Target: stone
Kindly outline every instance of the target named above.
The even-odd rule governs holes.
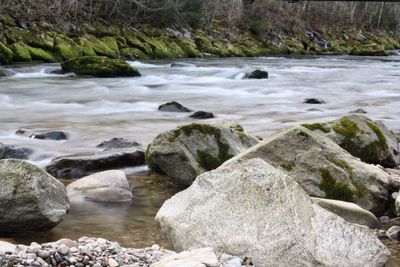
[[[119,265],[119,263],[115,260],[113,258],[109,258],[108,263],[109,266],[112,267],[118,267]]]
[[[352,114],[350,115],[346,115],[336,120],[323,123],[303,124],[303,126],[331,139],[354,156],[359,158],[366,163],[377,164],[390,168],[399,165],[400,161],[400,148],[395,136],[387,128],[384,124],[378,121],[374,121],[362,114]]]
[[[249,73],[246,73],[244,77],[246,79],[268,79],[269,77],[269,73],[267,71],[259,70],[255,70]]]
[[[390,176],[391,180],[390,181],[390,191],[395,192],[399,192],[400,188],[400,169],[397,169],[385,168],[385,172],[387,172]]]
[[[389,228],[386,232],[387,237],[392,240],[400,241],[400,226],[393,226]]]
[[[126,62],[122,60],[116,59],[111,59],[106,57],[98,56],[88,56],[84,57],[80,57],[69,60],[61,64],[63,71],[68,72],[72,72],[78,75],[83,76],[90,76],[106,78],[117,77],[137,77],[141,75],[137,69],[131,66]]]
[[[70,207],[69,202],[64,185],[41,169],[34,165],[24,161],[12,159],[0,160],[0,179],[2,183],[0,190],[0,214],[3,214],[0,218],[0,231],[5,233],[32,231],[44,231],[49,230],[62,221]]]
[[[206,247],[213,247],[216,253],[225,253],[251,259],[255,266],[261,267],[272,266],[384,266],[391,256],[389,251],[369,228],[350,223],[315,204],[294,179],[283,172],[260,159],[253,159],[232,165],[224,165],[215,170],[201,174],[188,189],[180,192],[165,202],[155,217],[162,231],[178,252]]]
[[[179,184],[186,186],[190,185],[195,178],[202,173],[216,168],[228,159],[258,143],[257,139],[246,134],[240,126],[236,125],[228,126],[201,124],[195,123],[178,127],[173,130],[165,132],[156,137],[146,150],[146,161],[150,169],[155,172],[167,175]]]
[[[23,148],[17,147],[13,145],[8,145],[1,143],[0,144],[0,159],[28,159],[29,157],[33,152],[33,151],[27,148]]]
[[[153,267],[163,267],[182,266],[192,267],[213,266],[218,267],[219,263],[217,258],[214,252],[213,248],[202,248],[189,251],[185,251],[168,257],[150,266]]]
[[[104,141],[96,146],[96,147],[104,149],[127,148],[125,147],[138,147],[142,146],[137,142],[136,141],[132,141],[122,138],[112,138],[112,139],[105,141]]]
[[[325,104],[326,102],[324,100],[315,98],[306,98],[303,102],[303,103],[308,104]]]
[[[348,202],[329,199],[316,198],[312,197],[313,202],[318,205],[327,210],[341,217],[347,221],[351,223],[355,223],[357,224],[366,226],[372,229],[376,229],[380,224],[378,220],[375,215],[368,211],[353,203]]]
[[[349,113],[367,114],[367,111],[363,110],[365,109],[360,108],[355,110],[354,110]]]
[[[50,140],[67,140],[68,138],[68,133],[62,131],[44,130],[37,130],[21,128],[16,131],[16,135],[20,135],[28,137],[33,139]]]
[[[78,247],[78,243],[77,242],[70,239],[64,238],[61,239],[56,242],[56,244],[61,245],[68,246],[66,247],[71,248]]]
[[[0,240],[0,255],[5,254],[9,252],[11,252],[11,253],[15,251],[17,247],[17,246],[11,243],[3,241]]]
[[[67,190],[69,198],[74,201],[79,198],[83,199],[82,198],[94,201],[105,202],[124,202],[131,201],[133,197],[129,183],[126,176],[124,172],[119,170],[111,170],[94,174],[80,179],[72,183],[67,186]]]
[[[189,116],[189,118],[198,119],[208,119],[213,118],[215,117],[213,113],[204,111],[196,111],[196,112]]]
[[[95,152],[81,153],[59,157],[52,160],[46,167],[46,171],[55,177],[60,178],[79,178],[98,172],[115,169],[142,165],[145,163],[144,158],[144,151],[140,149],[128,147],[130,148],[110,149],[103,151]]]
[[[192,110],[185,107],[181,104],[175,101],[171,101],[173,102],[170,102],[160,105],[158,108],[159,111],[170,112],[191,112]]]
[[[63,244],[62,244],[57,248],[57,252],[62,255],[67,255],[69,252],[70,248],[67,246]]]
[[[279,132],[273,135],[251,148],[238,155],[224,164],[232,164],[253,158],[260,158],[264,160],[275,167],[279,168],[295,179],[309,195],[321,198],[326,198],[339,200],[355,203],[361,207],[379,216],[386,212],[389,208],[391,204],[389,193],[390,176],[379,167],[365,163],[354,157],[330,139],[300,126],[296,126]]]
[[[13,58],[13,51],[9,48],[6,46],[0,41],[0,63],[3,64],[10,64],[12,62]]]

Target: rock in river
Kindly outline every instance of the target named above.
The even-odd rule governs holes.
[[[132,194],[130,186],[126,176],[124,172],[119,170],[111,170],[93,174],[80,179],[72,183],[67,186],[67,192],[69,197],[71,201],[76,200],[80,200],[81,198],[101,202],[126,202],[132,200],[133,195]]]
[[[189,250],[204,247],[213,247],[217,252],[251,258],[256,267],[278,266],[384,266],[391,254],[369,228],[350,223],[315,204],[294,179],[260,159],[253,159],[233,165],[224,165],[217,169],[200,175],[189,188],[177,194],[165,202],[156,217],[163,234],[170,240],[177,251]]]
[[[191,117],[189,118],[198,119],[208,119],[213,118],[215,117],[213,113],[204,111],[197,111],[188,117]]]
[[[248,150],[238,155],[224,164],[234,164],[238,161],[241,161],[253,158],[261,158],[270,164],[283,170],[297,181],[303,188],[306,192],[312,196],[353,202],[365,209],[372,212],[376,215],[381,215],[389,208],[390,202],[389,195],[390,175],[377,166],[372,165],[365,163],[354,157],[330,139],[315,133],[303,127],[299,126],[284,130],[275,134]]]
[[[112,138],[112,139],[105,141],[104,141],[95,147],[106,149],[123,148],[130,147],[138,147],[142,146],[137,142],[135,141],[131,141],[123,138]]]
[[[191,112],[192,110],[175,101],[171,101],[173,102],[170,102],[160,105],[158,109],[159,111],[172,112]]]
[[[13,159],[7,159],[5,160],[0,160],[0,179],[1,183],[0,192],[0,232],[11,232],[40,231],[49,230],[58,224],[66,214],[70,207],[69,202],[64,185],[41,169],[27,162]]]
[[[67,133],[62,131],[44,130],[36,130],[21,128],[16,131],[17,136],[18,135],[22,135],[31,138],[35,139],[50,140],[58,140],[56,141],[62,140],[66,140],[68,139],[68,135]]]
[[[246,73],[244,78],[247,79],[268,79],[269,77],[269,73],[267,71],[259,70],[255,70],[249,73]]]
[[[147,149],[146,154],[146,161],[152,170],[168,176],[172,178],[180,184],[188,186],[192,183],[196,176],[202,173],[216,168],[224,162],[237,154],[258,143],[257,139],[246,134],[243,130],[240,125],[232,125],[232,127],[216,125],[200,124],[193,124],[185,125],[161,134],[154,139]]]
[[[143,150],[131,147],[133,148],[129,148],[111,149],[99,152],[93,152],[76,154],[59,157],[51,161],[46,167],[46,171],[57,178],[80,178],[97,172],[121,168],[138,166],[144,164],[144,154]]]
[[[131,77],[142,76],[137,69],[131,66],[126,62],[122,60],[116,59],[111,59],[106,57],[96,56],[86,56],[72,59],[65,62],[61,64],[63,71],[68,72],[72,72],[78,75],[87,76],[102,77],[106,78],[113,77]]]
[[[12,145],[8,145],[1,143],[0,144],[0,159],[7,159],[11,158],[16,159],[28,159],[28,157],[32,154],[32,150],[25,148],[15,147],[17,146]]]
[[[385,167],[394,167],[400,164],[400,152],[399,145],[396,138],[392,132],[388,130],[384,124],[370,119],[364,115],[360,114],[350,114],[342,117],[336,120],[324,123],[303,124],[303,126],[319,134],[330,138],[351,154],[365,162],[375,164],[379,164]]]
[[[308,104],[325,104],[326,102],[324,100],[315,98],[306,98],[303,102],[303,103]]]

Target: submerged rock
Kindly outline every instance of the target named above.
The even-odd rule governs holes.
[[[10,159],[5,160],[0,160],[0,179],[1,183],[0,194],[0,232],[9,232],[42,231],[49,230],[62,221],[70,207],[69,202],[64,185],[41,169],[25,161]]]
[[[202,124],[195,124],[185,125],[159,135],[153,141],[148,147],[146,153],[146,162],[153,171],[165,174],[173,179],[180,184],[188,186],[192,183],[196,176],[202,173],[216,168],[224,162],[237,154],[258,143],[257,139],[246,134],[239,125],[225,126]]]
[[[85,57],[80,57],[69,60],[61,64],[63,71],[68,72],[72,72],[78,75],[100,77],[136,77],[141,75],[137,69],[131,66],[126,62],[122,60],[116,59],[111,59],[106,57],[98,56],[87,56]]]
[[[172,101],[159,106],[158,110],[160,111],[171,112],[191,112],[192,110],[175,101]]]
[[[372,229],[378,228],[379,222],[375,215],[368,211],[363,209],[359,206],[353,203],[335,200],[330,199],[314,198],[312,197],[313,202],[318,205],[327,210],[341,217],[347,221],[353,223],[359,224],[360,225],[364,225]]]
[[[0,144],[0,159],[28,159],[28,158],[33,152],[32,150],[25,148],[20,148],[13,145],[8,145],[1,143]]]
[[[213,118],[215,117],[213,113],[209,112],[201,111],[197,111],[188,117],[191,117],[189,118],[198,119],[208,119]]]
[[[267,71],[259,70],[255,70],[249,73],[246,73],[244,77],[246,79],[268,79],[269,77],[269,73]]]
[[[368,112],[361,108],[354,110],[349,113],[363,114],[367,114]]]
[[[67,140],[68,138],[68,133],[62,131],[42,130],[36,130],[20,128],[16,132],[17,135],[22,135],[31,138],[35,139],[50,140],[58,140],[56,141],[63,140]]]
[[[189,250],[204,247],[213,247],[216,252],[251,258],[254,265],[260,267],[277,266],[384,266],[391,254],[370,229],[348,222],[336,215],[312,203],[310,198],[293,178],[259,159],[255,159],[232,165],[224,165],[217,169],[200,175],[189,188],[177,194],[165,202],[155,218],[160,225],[162,233],[170,240],[177,251]]]
[[[351,114],[330,122],[309,124],[303,124],[303,126],[319,134],[327,137],[331,139],[344,149],[354,156],[359,158],[366,163],[379,164],[385,167],[394,167],[400,164],[400,152],[399,145],[393,133],[389,131],[383,123],[374,121],[361,114]]]
[[[95,147],[106,149],[124,148],[129,147],[140,147],[141,145],[135,141],[131,141],[123,138],[112,138],[112,139],[105,141],[104,141]]]
[[[195,65],[190,63],[180,62],[173,62],[175,63],[171,63],[170,66],[175,68],[186,67],[194,67]]]
[[[306,98],[303,102],[303,103],[308,104],[325,104],[326,102],[324,100],[315,98]]]
[[[84,199],[101,202],[126,202],[132,200],[132,196],[133,197],[129,183],[124,172],[119,170],[111,170],[97,173],[89,176],[84,177],[72,183],[67,186],[67,191],[69,198],[73,201],[78,200],[83,198]]]
[[[138,166],[145,164],[143,150],[135,148],[122,148],[118,149],[111,149],[99,152],[94,152],[75,154],[56,158],[49,163],[46,167],[46,171],[55,177],[60,178],[80,178],[97,172],[121,168]]]
[[[273,135],[227,162],[225,164],[233,165],[239,162],[254,158],[260,158],[272,165],[283,170],[297,181],[309,195],[322,198],[326,198],[353,202],[365,209],[372,212],[377,215],[383,214],[388,208],[390,203],[389,198],[389,192],[390,176],[379,167],[365,163],[354,157],[347,152],[330,139],[315,133],[301,126],[287,129]]]

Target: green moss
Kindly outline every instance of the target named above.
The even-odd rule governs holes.
[[[194,44],[188,40],[178,38],[176,41],[177,45],[179,45],[182,50],[188,55],[186,56],[193,58],[202,56],[201,55],[201,54],[196,48],[195,44]]]
[[[329,159],[329,161],[330,161],[338,167],[343,169],[347,171],[347,172],[351,172],[352,170],[352,169],[348,164],[346,161],[334,158],[333,159]]]
[[[129,60],[142,59],[148,59],[148,58],[141,50],[137,48],[127,47],[128,48],[123,48],[120,50],[120,54],[122,58]]]
[[[319,123],[315,123],[313,124],[304,124],[300,125],[312,131],[319,130],[325,133],[329,133],[331,130],[331,128],[324,125],[324,124]]]
[[[377,145],[383,150],[388,149],[388,146],[387,141],[384,135],[380,129],[375,123],[371,122],[367,122],[367,124],[371,130],[375,133],[378,139],[378,143]]]
[[[222,164],[219,160],[218,158],[214,157],[206,152],[204,151],[199,151],[201,150],[197,151],[197,161],[201,168],[202,168],[207,171],[209,171],[217,168]]]
[[[188,161],[189,160],[187,156],[184,154],[180,154],[179,157],[181,161]]]
[[[334,199],[338,200],[349,201],[349,202],[353,201],[353,192],[348,185],[344,184],[345,183],[338,182],[332,177],[329,171],[329,170],[321,168],[319,171],[321,176],[322,180],[321,184],[319,186],[321,190],[325,192],[326,196],[325,197],[329,199]]]
[[[208,135],[213,135],[216,137],[214,138],[220,139],[221,137],[221,130],[218,128],[214,126],[206,124],[202,124],[192,123],[193,124],[186,125],[179,127],[179,130],[183,131],[185,135],[189,136],[194,131],[198,131],[203,134]]]
[[[357,136],[357,134],[360,130],[357,125],[356,123],[345,117],[343,118],[341,118],[339,122],[333,125],[333,127],[332,127],[335,132],[342,135],[346,140],[350,141]]]
[[[116,58],[119,57],[119,49],[117,41],[114,37],[107,36],[100,39],[104,44],[106,44],[113,52],[113,56],[114,54]]]
[[[54,38],[51,36],[45,33],[41,34],[32,34],[31,38],[28,39],[30,40],[25,40],[28,45],[34,47],[39,48],[50,51],[53,49],[54,45]]]
[[[64,35],[61,35],[61,34],[56,36],[55,41],[55,51],[58,57],[62,60],[69,60],[80,56],[80,54],[81,48],[70,38]]]
[[[147,43],[143,42],[133,35],[127,35],[126,39],[129,46],[135,48],[140,49],[145,55],[150,56],[153,54],[153,51],[151,47]]]
[[[25,44],[21,42],[19,42],[12,45],[11,44],[11,49],[13,52],[13,60],[16,61],[31,61],[32,59],[28,49],[28,46]]]
[[[293,170],[294,166],[295,165],[291,162],[288,163],[279,165],[283,168],[283,169],[289,172]]]
[[[7,47],[2,43],[0,41],[0,63],[3,64],[9,64],[11,63],[13,58],[13,54],[12,50]]]
[[[96,54],[96,55],[109,57],[110,58],[118,58],[119,56],[119,51],[118,46],[115,39],[112,37],[104,37],[101,39],[99,39],[92,35],[85,35],[79,39],[80,44],[81,44],[87,47],[91,47]]]
[[[35,60],[40,60],[44,62],[55,62],[57,61],[53,55],[49,52],[39,48],[28,47],[28,50],[32,59]]]

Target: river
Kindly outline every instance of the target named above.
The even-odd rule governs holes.
[[[32,148],[35,152],[29,160],[40,166],[45,166],[53,157],[78,152],[95,151],[98,143],[114,137],[122,137],[137,141],[145,146],[160,133],[180,125],[193,122],[186,113],[157,112],[158,105],[175,100],[194,110],[210,111],[217,115],[215,119],[203,121],[209,123],[224,120],[239,121],[250,134],[266,137],[278,129],[306,122],[313,122],[333,119],[359,108],[366,110],[371,118],[382,120],[393,130],[400,132],[400,56],[376,57],[326,56],[293,58],[279,57],[178,60],[187,63],[182,67],[171,67],[170,61],[129,62],[144,75],[138,78],[118,78],[112,79],[80,78],[49,73],[61,67],[57,64],[41,64],[9,66],[7,70],[12,76],[0,78],[0,142]],[[73,206],[65,221],[46,234],[37,234],[9,237],[4,240],[28,243],[33,240],[42,242],[55,240],[63,237],[76,238],[80,236],[99,236],[120,242],[124,246],[141,247],[151,245],[156,242],[168,245],[162,238],[153,219],[157,210],[165,200],[177,191],[164,177],[145,176],[146,167],[130,170],[130,178],[134,186],[134,201],[128,204],[108,205],[92,203]],[[15,130],[22,128],[63,130],[70,134],[69,141],[51,141],[37,140],[15,135]],[[243,80],[245,73],[255,69],[267,70],[271,77],[267,80]],[[303,100],[310,97],[322,98],[327,104],[317,105],[303,104]]]

